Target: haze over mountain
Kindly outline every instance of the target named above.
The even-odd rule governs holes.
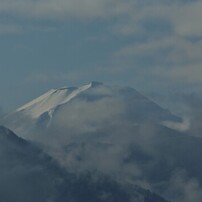
[[[149,122],[154,122],[159,123],[165,121],[180,121],[180,118],[175,116],[168,111],[162,108],[135,90],[129,87],[108,86],[98,82],[92,82],[88,84],[80,87],[65,87],[57,89],[52,89],[46,93],[19,108],[4,118],[3,123],[23,135],[30,129],[32,130],[36,129],[49,127],[57,122],[58,117],[64,114],[65,118],[61,122],[65,121],[71,128],[73,123],[84,124],[78,122],[82,116],[85,122],[88,118],[88,124],[94,124],[93,121],[97,122],[104,121],[113,122],[120,118],[136,123]],[[77,125],[78,130],[82,125]],[[99,116],[95,120],[93,116]],[[68,118],[68,121],[64,120]],[[26,138],[30,137],[25,136]]]
[[[24,138],[35,143],[56,160],[68,171],[82,175],[88,172],[92,173],[97,172],[107,176],[123,184],[131,183],[153,191],[161,195],[170,200],[180,202],[200,202],[202,190],[202,177],[201,173],[202,167],[201,163],[202,143],[202,139],[165,127],[164,122],[180,123],[181,119],[150,100],[133,89],[128,87],[107,86],[101,83],[95,82],[79,87],[66,87],[51,90],[38,98],[24,105],[5,117],[2,121],[6,125],[16,131]]]
[[[171,202],[202,202],[202,84],[202,24],[202,0],[56,0],[0,0],[0,125],[5,126],[0,128],[0,202],[141,202],[163,202],[162,197]],[[93,80],[103,81],[103,83],[95,82],[87,83]]]
[[[29,202],[87,202],[91,201],[104,202],[120,202],[124,201],[129,202],[167,202],[163,199],[155,194],[136,186],[130,185],[131,184],[125,185],[121,184],[104,175],[94,173],[93,175],[89,173],[84,175],[77,175],[71,174],[59,167],[59,165],[49,156],[37,147],[18,137],[10,130],[0,126],[0,160],[1,164],[0,181],[0,200],[7,202],[20,202],[24,201]]]
[[[0,201],[16,202],[25,201],[29,202],[40,201],[38,202],[47,201],[57,201],[58,194],[58,190],[61,186],[63,182],[62,173],[58,167],[54,164],[49,156],[45,154],[39,149],[22,139],[18,137],[10,130],[0,126],[0,160],[1,164],[0,181]]]

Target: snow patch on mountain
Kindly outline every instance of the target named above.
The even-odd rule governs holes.
[[[81,93],[95,85],[95,83],[91,82],[92,83],[79,87],[69,87],[71,88],[65,87],[57,89],[52,89],[43,95],[24,105],[16,110],[16,112],[22,112],[26,114],[29,114],[32,118],[36,118],[40,117],[43,113],[48,112],[48,113],[50,116],[51,117],[54,111],[57,106],[62,105],[68,102],[75,97]]]

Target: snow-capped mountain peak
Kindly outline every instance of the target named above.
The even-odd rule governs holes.
[[[134,89],[129,87],[112,86],[93,81],[88,84],[78,87],[64,87],[56,89],[51,89],[51,90],[30,102],[24,105],[2,119],[2,123],[6,126],[22,134],[26,134],[26,131],[32,130],[34,128],[42,128],[50,127],[56,123],[65,122],[70,128],[78,119],[83,124],[89,124],[88,130],[95,125],[103,122],[108,123],[112,120],[115,122],[121,119],[127,120],[134,123],[142,123],[146,121],[150,121],[158,123],[165,121],[179,121],[179,118],[171,114],[169,111],[162,108],[158,105],[150,100]]]
[[[48,112],[50,116],[54,111],[54,109],[58,106],[62,105],[68,102],[74,98],[78,95],[90,88],[96,87],[103,84],[94,81],[86,85],[84,85],[80,87],[64,87],[56,89],[52,89],[46,93],[37,98],[30,102],[17,109],[16,112],[22,112],[26,114],[28,114],[33,118],[37,118],[43,114],[43,113]]]

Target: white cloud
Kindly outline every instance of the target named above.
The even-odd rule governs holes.
[[[184,119],[183,121],[179,123],[180,122],[176,122],[166,121],[162,123],[162,124],[167,127],[178,131],[185,132],[189,130],[190,128],[190,124],[191,126],[190,120],[188,118],[184,118]]]
[[[125,8],[119,5],[119,1],[109,0],[111,1],[103,0],[83,0],[85,1],[77,0],[58,0],[57,2],[52,0],[41,0],[37,1],[27,0],[12,0],[8,1],[2,0],[0,3],[0,13],[8,13],[11,15],[23,16],[39,18],[58,19],[63,19],[69,17],[73,17],[83,19],[81,18],[86,18],[103,17],[110,16],[114,12],[120,12]]]
[[[202,1],[193,1],[188,3],[177,1],[170,2],[166,1],[160,1],[156,0],[151,2],[146,0],[141,1],[137,0],[133,1],[129,0],[124,1],[116,0],[58,0],[57,2],[53,0],[40,0],[36,1],[30,0],[0,0],[0,13],[3,15],[12,16],[25,18],[48,19],[58,19],[62,20],[74,18],[84,21],[88,19],[107,18],[118,17],[118,21],[112,25],[112,29],[116,32],[127,34],[132,34],[143,31],[147,31],[144,26],[144,22],[152,19],[157,20],[164,20],[171,24],[174,32],[181,36],[202,36],[202,31],[201,20],[202,16],[201,11]]]
[[[122,18],[115,27],[114,30],[125,35],[128,35],[138,33],[146,33],[151,31],[146,28],[144,24],[145,22],[153,20],[157,22],[156,26],[157,29],[161,30],[163,25],[164,20],[164,24],[169,23],[167,29],[172,29],[173,34],[183,37],[200,37],[202,34],[202,30],[201,21],[202,15],[201,11],[202,1],[194,1],[186,3],[182,1],[181,2],[177,1],[173,1],[169,3],[165,1],[153,1],[153,4],[143,0],[142,4],[137,1],[134,3],[127,1],[128,5],[130,5],[130,9],[126,9],[125,18]],[[162,21],[162,24],[158,24],[158,21]],[[152,27],[149,28],[152,29]],[[154,29],[154,24],[153,27]]]
[[[199,40],[202,35],[201,16],[200,7],[201,9],[201,1],[190,1],[187,3],[181,0],[169,1],[165,0],[161,1],[157,0],[153,1],[143,0],[128,0],[124,1],[118,0],[60,0],[56,1],[51,0],[40,0],[36,1],[28,0],[0,0],[0,14],[16,18],[16,22],[20,19],[26,19],[28,20],[16,23],[10,25],[5,23],[0,26],[0,33],[5,33],[20,32],[25,30],[46,29],[44,25],[45,23],[48,29],[53,31],[56,24],[55,29],[60,30],[66,26],[66,22],[75,19],[84,22],[91,22],[102,18],[102,25],[99,29],[101,29],[100,36],[93,33],[88,36],[93,38],[99,37],[110,41],[108,51],[103,61],[105,68],[99,67],[102,64],[96,64],[95,71],[91,69],[87,72],[88,75],[82,75],[78,71],[72,75],[66,74],[53,74],[32,76],[31,81],[36,81],[45,82],[67,80],[75,81],[81,79],[89,80],[89,74],[93,77],[102,77],[104,78],[112,72],[122,79],[127,83],[126,79],[122,78],[122,73],[128,74],[128,68],[130,73],[135,73],[144,77],[150,74],[155,77],[172,79],[178,81],[201,82],[201,71],[202,61],[201,56],[202,44],[202,40]],[[119,36],[111,41],[112,35],[106,32],[106,27],[114,34]],[[141,63],[143,61],[150,65],[149,69],[142,68]],[[36,25],[41,19],[45,20],[49,20],[47,24],[43,21],[37,28]],[[114,55],[118,57],[108,59],[113,50],[115,51]],[[90,27],[88,31],[98,30],[97,27]],[[82,27],[77,29],[82,33]],[[151,59],[155,63],[149,64]],[[35,27],[31,26],[34,20]],[[61,20],[64,23],[56,23]],[[51,30],[48,25],[52,26]],[[120,43],[116,41],[120,39]],[[116,47],[120,47],[119,51]]]
[[[175,28],[176,33],[180,35],[181,36],[202,36],[202,28],[201,24],[202,14],[201,10],[202,6],[202,1],[198,1],[196,2],[192,2],[187,4],[183,6],[178,8],[178,9],[175,13],[175,15],[171,16],[171,18],[173,21]]]
[[[170,185],[168,191],[168,195],[171,196],[171,200],[181,202],[189,202],[193,201],[195,202],[199,202],[201,201],[202,193],[202,188],[200,184],[196,179],[187,177],[185,172],[181,171],[177,171],[170,180]]]
[[[201,73],[202,75],[202,63],[194,65],[192,65],[176,66],[169,68],[164,68],[158,67],[154,69],[153,70],[153,75],[159,76],[163,78],[172,79],[173,81],[176,80],[181,82],[185,82],[191,84],[189,83],[194,83],[198,84],[202,82]]]
[[[114,56],[116,60],[125,60],[127,64],[127,62],[131,60],[137,60],[140,58],[144,58],[149,60],[151,59],[155,62],[155,66],[151,66],[149,69],[148,67],[146,72],[144,68],[137,71],[144,72],[144,75],[150,75],[161,78],[166,78],[178,81],[181,81],[191,83],[202,83],[202,76],[201,78],[202,71],[202,60],[201,56],[202,48],[202,41],[192,41],[176,36],[172,37],[164,37],[159,39],[136,43],[122,48],[119,51],[115,52]]]
[[[194,1],[187,3],[177,0],[172,2],[155,0],[151,2],[146,0],[141,1],[137,0],[133,1],[129,0],[124,1],[118,0],[58,0],[57,2],[53,0],[40,0],[36,1],[30,0],[0,0],[0,15],[13,16],[13,17],[30,19],[35,18],[35,19],[68,20],[75,19],[83,21],[95,20],[99,18],[106,19],[111,19],[115,17],[116,20],[111,22],[110,27],[111,31],[117,34],[129,35],[140,34],[145,34],[150,39],[163,35],[164,36],[171,34],[175,36],[186,37],[184,36],[193,37],[198,37],[202,36],[202,31],[201,20],[202,16],[201,11],[202,1]],[[5,30],[12,28],[5,27]]]
[[[112,124],[114,120],[118,119],[120,115],[124,113],[124,104],[119,100],[112,98],[105,98],[95,102],[90,102],[79,100],[72,103],[67,107],[63,109],[63,111],[58,114],[56,114],[56,123],[57,127],[62,128],[66,128],[67,131],[70,131],[74,133],[87,133],[94,132],[97,130],[97,126],[100,125],[104,125],[110,123]],[[101,90],[106,90],[101,88],[99,92],[105,94],[110,92],[101,92]],[[67,117],[67,114],[71,114],[72,115]]]
[[[163,59],[174,63],[178,62],[182,63],[185,59],[186,63],[188,61],[193,61],[201,60],[202,41],[192,42],[188,40],[178,37],[172,36],[170,37],[164,37],[154,40],[147,41],[143,42],[140,43],[140,42],[124,47],[115,54],[118,56],[131,56],[133,57],[139,55],[145,55],[143,56],[152,55],[159,58],[160,60],[161,53],[164,57]]]

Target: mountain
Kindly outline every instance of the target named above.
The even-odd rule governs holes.
[[[8,129],[4,127],[0,126],[0,162],[1,166],[0,171],[0,201],[14,202],[19,202],[23,201],[32,202],[37,201],[41,202],[48,201],[56,201],[56,198],[59,197],[57,192],[62,184],[62,173],[59,168],[55,165],[50,157],[34,146],[26,141],[16,136],[13,132]]]
[[[201,172],[202,166],[201,162],[202,144],[202,139],[185,133],[174,130],[162,125],[163,122],[168,121],[179,123],[180,119],[147,98],[132,88],[128,87],[109,86],[96,82],[91,82],[90,84],[79,87],[62,88],[52,90],[18,109],[4,118],[2,122],[16,131],[25,139],[34,142],[54,159],[58,161],[63,168],[69,172],[76,174],[82,175],[86,173],[100,173],[125,186],[129,183],[135,185],[148,189],[170,200],[178,202],[191,201],[200,202],[202,190],[202,177]]]
[[[57,89],[53,89],[19,108],[7,116],[2,121],[3,124],[25,136],[22,137],[29,138],[25,135],[28,131],[32,131],[36,129],[49,127],[55,123],[55,118],[62,114],[70,122],[78,121],[77,116],[83,116],[82,111],[87,117],[88,115],[89,122],[92,122],[95,113],[100,114],[101,121],[109,117],[115,120],[120,117],[138,123],[150,121],[156,122],[171,121],[180,121],[180,118],[173,115],[167,110],[162,108],[132,88],[128,87],[108,86],[98,82],[92,82],[88,84],[80,87],[65,87]],[[104,111],[99,111],[101,109]]]
[[[155,194],[136,186],[129,185],[123,185],[113,180],[109,177],[99,174],[91,174],[89,173],[81,175],[75,175],[64,170],[50,157],[40,149],[28,142],[18,137],[10,130],[4,127],[0,126],[0,162],[1,166],[0,179],[0,201],[11,202],[20,202],[24,201],[29,202],[91,202],[97,201],[98,202],[165,202],[167,201]]]

